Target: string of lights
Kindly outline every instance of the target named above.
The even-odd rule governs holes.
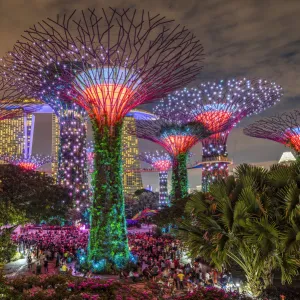
[[[293,149],[299,156],[300,150],[300,111],[294,110],[295,111],[285,113],[278,115],[270,117],[257,121],[252,124],[248,125],[243,131],[246,135],[253,137],[271,140],[282,144]]]
[[[172,160],[170,156],[165,152],[159,151],[157,151],[153,153],[148,153],[146,152],[138,156],[140,160],[147,163],[151,165],[151,167],[159,172],[159,208],[163,208],[164,207],[169,206],[170,202],[169,203],[168,186],[168,172],[172,167]]]
[[[35,171],[45,164],[52,162],[52,158],[51,156],[33,155],[29,156],[31,157],[27,157],[23,155],[10,155],[4,154],[6,155],[0,155],[0,160],[4,161],[10,164],[18,166],[25,170]]]
[[[130,255],[127,238],[122,179],[122,145],[121,140],[123,119],[128,112],[139,105],[162,97],[191,81],[202,70],[203,48],[200,42],[185,28],[178,26],[161,16],[129,9],[122,10],[112,9],[101,10],[99,15],[93,10],[61,16],[54,20],[49,19],[37,24],[25,32],[25,39],[17,42],[12,52],[4,59],[2,77],[11,80],[11,87],[17,86],[18,93],[23,93],[24,86],[29,87],[41,76],[43,81],[39,85],[44,96],[51,90],[59,97],[63,97],[77,104],[86,111],[91,120],[93,130],[95,147],[93,182],[94,187],[93,202],[91,209],[91,225],[87,258],[94,272],[100,272],[112,266],[120,270],[130,259]],[[44,77],[44,70],[51,64],[61,67],[68,76],[56,74],[55,80]],[[63,90],[52,89],[58,81],[63,83]],[[65,67],[65,62],[69,62],[73,67]],[[27,67],[35,72],[27,72]],[[70,79],[74,77],[70,85]]]
[[[228,165],[230,162],[227,151],[227,139],[230,132],[242,119],[253,114],[257,114],[266,109],[276,104],[282,95],[282,88],[274,83],[266,80],[258,79],[244,79],[233,79],[225,81],[203,83],[198,87],[183,89],[172,94],[157,107],[157,111],[163,110],[166,100],[169,102],[167,111],[170,116],[173,114],[188,114],[190,120],[194,122],[198,122],[202,124],[211,131],[216,133],[202,140],[202,159],[201,166],[203,170],[202,175],[202,189],[207,192],[210,184],[217,178],[225,178],[228,174]]]

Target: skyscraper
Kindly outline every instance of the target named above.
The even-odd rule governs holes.
[[[138,145],[138,141],[137,137],[132,135],[128,134],[127,130],[130,126],[131,128],[135,126],[135,117],[130,115],[125,117],[124,121],[123,130],[123,169],[128,171],[123,173],[123,177],[124,191],[127,194],[133,194],[136,190],[144,188],[143,187],[141,174],[140,172],[130,171],[132,170],[136,170],[140,169],[140,163],[137,157],[139,152]]]
[[[0,132],[0,141],[1,139],[0,148],[0,155],[23,155],[27,157],[31,156],[32,148],[35,116],[31,113],[24,113],[23,118],[8,119],[1,121]]]

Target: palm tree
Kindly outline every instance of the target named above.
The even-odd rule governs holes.
[[[298,187],[300,165],[288,167],[275,165],[269,171],[256,167],[242,164],[236,171],[235,176],[230,176],[225,180],[218,181],[211,186],[210,193],[206,194],[199,192],[191,196],[185,207],[186,213],[189,217],[180,222],[178,227],[180,236],[188,247],[193,256],[201,256],[209,259],[219,268],[230,265],[234,261],[244,270],[247,281],[247,286],[254,296],[258,296],[265,287],[271,286],[274,270],[280,270],[282,282],[291,282],[293,277],[297,274],[297,269],[300,265],[298,252],[300,236],[298,229],[300,225],[299,220],[299,199],[300,191]]]

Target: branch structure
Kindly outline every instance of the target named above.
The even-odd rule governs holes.
[[[23,155],[18,156],[6,155],[0,155],[0,160],[7,162],[7,163],[15,165],[20,167],[25,170],[35,171],[42,166],[53,161],[51,156],[31,155],[30,157],[27,157]]]
[[[168,96],[168,99],[164,99],[161,104],[157,107],[158,111],[163,109],[165,101],[169,103],[168,115],[176,113],[182,114],[188,113],[191,120],[202,124],[211,131],[216,133],[202,140],[202,159],[201,166],[203,170],[202,177],[202,189],[207,192],[211,183],[218,178],[225,178],[228,174],[228,165],[230,162],[228,158],[227,147],[227,138],[229,133],[236,125],[240,120],[253,114],[257,114],[266,109],[276,104],[280,99],[282,95],[282,88],[274,83],[266,80],[258,79],[233,79],[225,81],[203,83],[199,87],[187,88],[178,91]],[[177,104],[176,108],[174,105],[174,100]],[[177,106],[182,106],[179,110]]]
[[[155,109],[156,113],[161,114],[156,117],[146,117],[143,119],[136,120],[136,127],[135,134],[140,138],[149,140],[162,146],[172,158],[172,192],[171,196],[176,200],[187,196],[188,192],[187,160],[190,149],[200,141],[213,133],[210,130],[206,129],[204,125],[198,122],[193,122],[193,120],[188,117],[188,112],[180,113],[182,112],[175,113],[168,115],[166,112],[167,108],[163,109]]]
[[[293,110],[295,111],[285,113],[267,118],[257,121],[252,124],[248,125],[243,131],[246,135],[253,137],[271,140],[282,144],[292,149],[299,155],[300,151],[300,110]]]
[[[11,85],[6,93],[24,95],[29,94],[36,98],[41,99],[53,92],[55,97],[73,102],[85,110],[91,120],[94,134],[95,149],[93,183],[94,190],[91,211],[91,226],[87,259],[94,272],[107,272],[110,268],[121,269],[130,261],[130,255],[127,238],[122,181],[122,126],[125,115],[138,105],[158,99],[192,81],[202,68],[203,48],[198,39],[188,30],[161,16],[130,9],[111,9],[98,11],[90,10],[79,13],[75,11],[69,15],[58,16],[55,20],[47,19],[26,30],[22,40],[18,41],[13,50],[2,60],[1,77]],[[53,76],[44,76],[54,72]]]

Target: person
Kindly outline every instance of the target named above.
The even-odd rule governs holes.
[[[162,273],[162,277],[165,279],[167,279],[169,276],[169,270],[168,269],[164,269]]]
[[[135,282],[135,278],[134,274],[132,270],[130,270],[129,275],[128,277],[134,282]]]
[[[153,281],[154,281],[157,276],[159,272],[159,269],[157,265],[155,264],[152,269],[151,272],[152,277]]]
[[[127,277],[127,275],[125,271],[123,270],[121,270],[120,273],[119,277],[121,278],[119,279],[126,279]]]
[[[36,275],[40,275],[41,273],[41,264],[39,260],[38,259],[36,266]]]
[[[184,286],[183,281],[185,276],[184,275],[181,269],[179,273],[177,276],[179,279],[179,287],[182,291],[184,288]]]
[[[32,268],[32,259],[31,254],[28,254],[27,259],[28,269],[31,270]]]
[[[175,264],[173,260],[171,260],[170,263],[170,268],[173,273],[175,270]]]
[[[151,274],[148,267],[147,267],[143,270],[142,274],[143,273],[144,278],[147,278],[145,279],[150,280]]]
[[[66,274],[68,269],[66,263],[64,262],[61,267],[60,269],[61,273]]]
[[[44,263],[44,267],[45,273],[48,273],[48,260],[45,256]]]

